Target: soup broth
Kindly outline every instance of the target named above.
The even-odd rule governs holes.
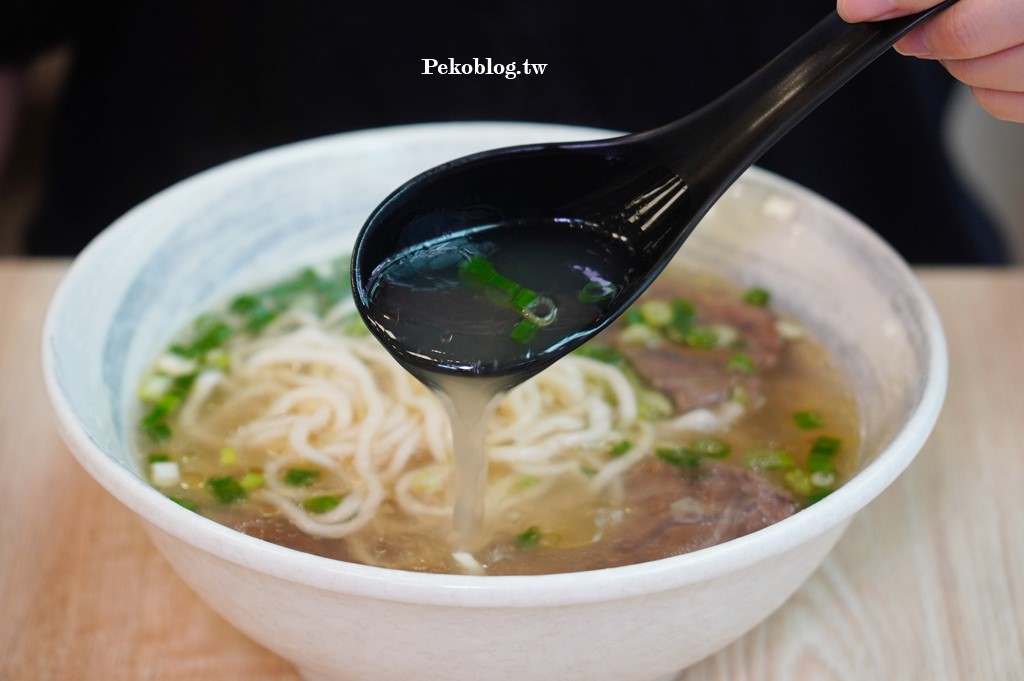
[[[773,313],[770,293],[670,268],[627,314],[580,349],[498,399],[487,422],[482,529],[469,543],[452,531],[455,474],[449,422],[436,396],[405,372],[367,332],[351,302],[346,268],[340,261],[232,300],[224,309],[205,314],[156,360],[141,385],[140,457],[151,482],[179,504],[252,536],[331,558],[406,570],[484,574],[532,574],[588,570],[653,560],[721,543],[779,521],[830,493],[854,472],[859,444],[857,407],[840,371],[823,346],[795,321]]]

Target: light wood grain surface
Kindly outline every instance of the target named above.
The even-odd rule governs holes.
[[[934,434],[910,470],[855,520],[833,553],[800,591],[767,621],[727,649],[679,675],[679,681],[848,680],[1024,680],[1024,271],[939,269],[920,272],[944,319],[950,345],[951,373],[946,406]],[[59,440],[53,425],[39,367],[40,328],[49,298],[67,265],[63,262],[0,260],[0,679],[198,681],[232,679],[297,681],[291,665],[243,637],[198,600],[157,554],[131,515],[84,473]]]

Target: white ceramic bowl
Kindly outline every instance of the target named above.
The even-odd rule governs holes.
[[[755,169],[745,174],[688,241],[678,257],[749,284],[767,286],[777,302],[824,338],[850,375],[863,413],[863,466],[857,476],[821,503],[754,534],[690,554],[627,567],[552,576],[490,577],[419,574],[349,564],[308,555],[244,536],[183,509],[143,482],[131,450],[133,399],[145,365],[197,312],[243,289],[348,251],[365,216],[388,192],[413,174],[453,157],[499,145],[593,137],[596,131],[523,124],[435,124],[344,134],[285,147],[227,164],[175,185],[126,214],[92,243],[75,262],[54,298],[44,330],[44,374],[64,439],[86,470],[142,520],[156,545],[199,596],[247,635],[295,663],[306,679],[454,681],[650,681],[690,665],[741,636],[785,601],[820,563],[855,514],[888,486],[916,455],[938,416],[946,382],[946,351],[939,319],[909,268],[878,238],[847,213],[796,185]]]

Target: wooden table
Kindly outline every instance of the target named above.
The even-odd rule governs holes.
[[[678,676],[680,681],[959,679],[967,681],[1024,679],[1024,339],[1024,270],[934,269],[920,272],[945,321],[952,356],[948,400],[933,437],[905,475],[855,520],[837,548],[803,588],[771,618],[735,644]],[[242,636],[197,599],[158,555],[130,513],[109,496],[78,467],[55,433],[39,370],[40,325],[51,294],[67,265],[60,261],[0,260],[0,679],[207,680],[298,680],[291,665]]]

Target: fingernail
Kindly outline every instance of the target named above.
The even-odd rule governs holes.
[[[886,18],[895,10],[895,0],[838,0],[838,11],[846,20],[855,22],[877,20]]]
[[[898,41],[893,47],[900,53],[906,56],[927,57],[931,56],[931,52],[926,42],[923,27],[919,27]]]

